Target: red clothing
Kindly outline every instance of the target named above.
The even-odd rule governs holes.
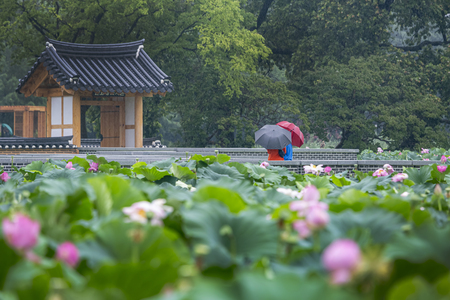
[[[267,151],[269,155],[268,159],[269,161],[272,160],[272,161],[277,160],[284,160],[284,157],[281,157],[279,154],[279,150],[277,149],[267,149]],[[286,151],[284,147],[283,151]]]

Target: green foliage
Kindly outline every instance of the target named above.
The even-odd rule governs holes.
[[[0,105],[8,105],[6,106],[15,105],[45,105],[47,99],[33,96],[26,98],[21,94],[17,94],[15,90],[19,84],[19,80],[29,71],[29,64],[27,63],[27,59],[23,59],[14,63],[12,59],[12,56],[17,48],[8,48],[0,54]],[[5,113],[0,113],[0,117],[1,123],[8,123],[13,129],[14,123],[13,114],[9,116]],[[0,45],[0,49],[4,48],[4,44]],[[1,36],[1,29],[0,32],[0,37]]]
[[[281,167],[264,169],[256,165],[233,163],[226,164],[216,161],[208,163],[207,157],[193,155],[191,160],[170,160],[148,164],[139,161],[130,168],[122,168],[115,163],[93,156],[72,159],[76,170],[67,169],[65,161],[34,162],[11,174],[12,179],[0,184],[0,219],[22,212],[40,223],[41,229],[38,243],[32,250],[41,262],[33,263],[20,251],[14,250],[0,229],[0,261],[5,267],[0,270],[1,297],[13,299],[46,299],[56,294],[67,299],[162,299],[169,286],[174,292],[171,299],[295,299],[301,294],[307,299],[394,299],[419,298],[423,295],[449,295],[448,278],[450,263],[447,256],[450,245],[448,238],[450,227],[447,194],[433,194],[436,183],[441,181],[435,165],[405,170],[409,177],[407,182],[392,182],[392,175],[377,178],[360,172],[357,177],[307,175],[301,176]],[[353,239],[360,246],[362,259],[345,288],[331,286],[327,281],[328,274],[321,264],[321,256],[328,245],[339,239]],[[309,237],[299,238],[292,224],[303,218],[290,209],[292,201],[304,202],[279,187],[297,192],[308,185],[314,185],[319,189],[320,201],[328,203],[330,220],[323,228],[316,228]],[[149,201],[155,206],[162,198],[170,209],[161,222],[152,222],[161,212],[155,211],[146,216],[151,222],[133,222],[123,209],[141,201]],[[80,261],[74,269],[55,258],[56,247],[64,241],[73,241],[80,253]],[[92,160],[105,167],[96,172],[86,171],[84,166]]]
[[[351,58],[347,64],[340,64],[331,62],[326,66],[305,72],[303,80],[295,84],[296,88],[303,97],[310,118],[315,119],[311,129],[322,138],[326,138],[327,131],[331,128],[337,128],[341,133],[342,138],[337,148],[354,148],[365,149],[369,145],[374,151],[381,140],[387,142],[391,149],[411,149],[420,145],[431,145],[449,147],[449,140],[441,121],[442,113],[446,108],[446,102],[440,98],[430,93],[428,82],[418,86],[416,68],[424,70],[425,66],[414,60],[414,56],[408,54],[394,53],[389,56],[375,55],[365,58]],[[425,77],[424,81],[429,79]]]
[[[254,211],[242,212],[236,216],[231,214],[220,205],[214,201],[197,205],[192,209],[183,213],[186,234],[194,239],[194,249],[202,246],[208,248],[207,252],[201,259],[206,267],[217,266],[223,268],[229,267],[232,264],[244,264],[247,259],[253,261],[266,256],[274,256],[277,252],[277,238],[278,232],[274,222],[265,220],[265,216],[259,214]]]

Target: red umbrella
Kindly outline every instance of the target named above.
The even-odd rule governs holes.
[[[276,124],[281,127],[290,131],[291,132],[292,144],[294,146],[301,147],[304,143],[304,138],[303,134],[298,127],[294,124],[286,121],[282,121]]]

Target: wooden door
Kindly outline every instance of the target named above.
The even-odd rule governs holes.
[[[101,106],[100,123],[100,129],[103,139],[101,143],[101,147],[120,147],[120,106],[110,105]]]

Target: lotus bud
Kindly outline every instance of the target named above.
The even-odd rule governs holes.
[[[442,189],[439,184],[436,184],[434,191],[434,194],[438,196],[442,195]]]
[[[128,235],[134,243],[139,244],[144,239],[145,235],[145,231],[141,229],[133,229],[128,232]]]
[[[73,243],[69,242],[65,242],[60,245],[59,245],[57,249],[56,254],[57,259],[62,261],[68,264],[69,266],[74,267],[77,265],[79,258],[79,252],[77,248]]]
[[[225,236],[223,235],[231,236],[233,235],[233,231],[231,227],[228,225],[224,225],[220,230],[220,235]]]
[[[7,182],[10,178],[10,177],[7,172],[3,172],[0,176],[0,180],[4,182]]]
[[[207,255],[210,251],[210,247],[208,245],[202,244],[196,244],[194,248],[194,253],[198,255]]]
[[[447,170],[447,166],[437,166],[437,170],[441,173],[443,173]]]

